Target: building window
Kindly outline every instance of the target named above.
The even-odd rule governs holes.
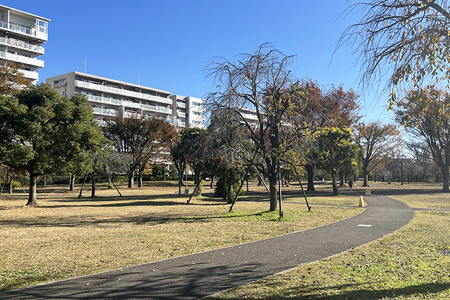
[[[39,32],[46,33],[47,35],[48,31],[48,22],[41,20],[37,19],[39,20],[36,20],[36,26]]]

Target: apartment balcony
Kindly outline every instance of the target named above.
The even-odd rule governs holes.
[[[92,95],[88,95],[88,100],[92,102],[104,103],[109,104],[118,105],[122,105],[122,101],[117,99],[108,98],[99,96]]]
[[[142,115],[136,112],[131,112],[129,111],[127,112],[128,111],[124,112],[123,116],[125,117],[123,118],[141,118],[142,116]]]
[[[99,84],[91,83],[78,80],[75,80],[75,86],[98,91],[106,92],[118,95],[147,100],[168,104],[172,104],[172,99],[141,93],[113,87],[106,86]]]
[[[34,52],[39,54],[42,55],[45,53],[44,47],[38,45],[34,45],[23,41],[12,40],[8,38],[2,37],[0,37],[0,44],[3,45],[10,46],[15,48]]]
[[[36,38],[42,41],[47,41],[48,39],[48,33],[44,31],[38,30],[35,29],[37,28],[31,28],[27,26],[16,24],[10,23],[8,26],[8,23],[0,21],[0,27],[7,30],[26,37],[31,38],[29,37]]]
[[[23,74],[24,77],[33,81],[35,81],[39,80],[39,75],[37,71],[33,71],[21,70],[22,69],[18,70]]]
[[[172,114],[173,110],[172,109],[160,106],[156,106],[152,105],[141,104],[141,108],[145,110],[147,110],[155,112],[159,112],[168,114]]]
[[[140,103],[136,103],[131,101],[122,101],[122,105],[129,107],[137,108],[141,108],[141,104]]]
[[[177,107],[182,108],[186,108],[186,103],[178,102],[177,103]]]
[[[177,112],[177,116],[179,117],[186,118],[186,113],[182,112]]]
[[[132,107],[142,109],[148,111],[164,113],[168,114],[172,114],[172,109],[166,108],[166,107],[136,103],[128,101],[124,101],[116,99],[108,98],[100,96],[92,95],[87,95],[90,102],[93,102],[107,104],[112,104],[117,106],[121,106]]]
[[[250,120],[257,121],[258,119],[256,114],[250,114],[242,113],[242,117],[247,120]]]
[[[58,81],[57,83],[56,81],[53,85],[54,88],[61,86],[63,86],[67,84],[67,82],[65,81]]]
[[[116,116],[118,113],[118,111],[111,109],[106,109],[93,107],[93,112],[94,114],[110,116]]]
[[[23,64],[31,65],[37,68],[43,68],[44,66],[44,61],[34,58],[30,58],[15,54],[8,53],[4,51],[0,51],[0,57],[1,57],[7,60],[13,61],[18,63]]]

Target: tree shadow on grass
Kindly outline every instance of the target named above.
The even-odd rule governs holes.
[[[187,216],[182,213],[177,213],[166,215],[156,212],[158,213],[147,213],[135,216],[123,216],[116,218],[99,218],[73,215],[75,216],[62,218],[55,216],[39,216],[39,218],[23,219],[18,219],[12,220],[10,219],[0,220],[0,226],[6,226],[14,228],[33,227],[78,227],[82,226],[105,227],[119,227],[123,224],[146,225],[154,226],[163,224],[178,223],[206,223],[216,219],[231,219],[259,217],[266,212],[261,212],[238,214],[195,215]]]
[[[287,289],[275,295],[264,298],[258,297],[259,298],[246,297],[246,299],[305,299],[334,300],[354,299],[357,300],[388,299],[398,299],[399,296],[409,296],[418,294],[422,294],[421,298],[423,297],[427,297],[427,294],[433,294],[448,290],[450,295],[450,283],[437,282],[439,283],[426,283],[418,285],[413,285],[402,288],[394,288],[378,290],[358,289],[357,290],[345,291],[345,289],[352,288],[357,288],[358,284],[349,284],[323,287],[305,286],[300,286],[296,288]],[[312,295],[308,293],[311,291],[317,291],[319,295]],[[328,291],[336,292],[339,294],[331,295],[327,295]],[[239,299],[241,298],[228,297],[220,299]],[[277,284],[273,284],[275,290],[277,288]],[[217,299],[214,297],[209,297],[206,299]]]

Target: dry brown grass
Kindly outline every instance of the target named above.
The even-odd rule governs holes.
[[[228,213],[229,206],[220,199],[211,197],[202,197],[193,199],[190,205],[186,204],[187,196],[177,196],[178,187],[171,183],[146,183],[146,187],[130,190],[121,185],[121,191],[124,197],[118,197],[117,192],[104,186],[99,187],[95,198],[85,197],[78,200],[76,192],[68,192],[65,186],[52,186],[38,189],[38,197],[39,207],[23,207],[27,196],[21,192],[0,196],[0,290],[61,278],[70,277],[132,265],[275,236],[318,226],[346,218],[361,212],[360,208],[313,206],[313,212],[307,212],[306,205],[299,203],[285,204],[283,208],[286,218],[282,221],[277,221],[277,212],[268,213],[267,194],[263,193],[263,189],[252,184],[251,190],[256,192],[250,193],[237,203],[233,213]],[[357,205],[357,198],[347,196],[336,199],[336,203]],[[312,203],[326,202],[331,200],[318,197],[309,197]],[[285,200],[297,198],[296,192]],[[205,188],[206,193],[213,192],[209,188]],[[87,189],[85,196],[91,194]]]

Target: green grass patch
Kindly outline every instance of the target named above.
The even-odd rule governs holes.
[[[225,293],[208,299],[325,299],[330,300],[363,299],[450,299],[450,256],[442,254],[443,250],[450,250],[450,214],[445,212],[418,212],[414,220],[408,225],[391,235],[338,256],[321,260],[315,263],[305,264],[293,270]]]

